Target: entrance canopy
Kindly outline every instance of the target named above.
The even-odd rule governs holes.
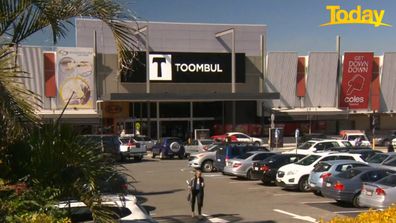
[[[144,93],[111,93],[110,96],[110,100],[114,100],[141,101],[244,101],[267,100],[275,100],[280,98],[280,93],[198,93],[190,94],[186,93],[182,94],[170,93],[152,93],[148,94]]]

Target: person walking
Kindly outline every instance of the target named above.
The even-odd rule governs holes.
[[[201,171],[197,170],[196,169],[194,176],[190,181],[189,185],[189,189],[191,194],[191,200],[190,198],[191,205],[192,217],[195,217],[195,203],[197,203],[198,213],[198,217],[201,218],[202,216],[202,209],[204,197],[204,190],[205,186],[204,179],[203,179]]]
[[[387,150],[388,154],[390,152],[394,152],[394,148],[391,142],[388,146]]]

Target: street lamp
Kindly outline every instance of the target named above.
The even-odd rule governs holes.
[[[235,67],[235,32],[234,28],[232,28],[216,33],[215,36],[217,38],[219,38],[225,35],[231,34],[232,40],[232,48],[231,46],[232,54],[232,66],[231,71],[232,75],[231,80],[232,84],[231,89],[232,93],[235,93],[235,82],[236,78],[235,71],[236,70]]]

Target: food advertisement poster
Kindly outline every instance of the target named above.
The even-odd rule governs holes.
[[[93,101],[95,92],[94,71],[94,53],[92,48],[57,48],[56,55],[56,68],[58,92],[57,103],[59,109],[64,108],[70,98],[70,101],[67,109],[90,109],[94,108],[94,101]]]

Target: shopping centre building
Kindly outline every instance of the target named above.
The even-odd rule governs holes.
[[[120,71],[114,41],[110,30],[100,20],[81,18],[76,20],[76,48],[58,48],[48,51],[38,47],[22,47],[20,51],[20,65],[34,77],[26,81],[27,87],[42,96],[43,106],[38,112],[46,120],[56,119],[68,103],[62,121],[73,124],[84,133],[119,133],[123,128],[128,133],[136,132],[154,137],[167,136],[189,137],[195,129],[210,129],[212,134],[235,130],[254,135],[267,135],[271,114],[275,114],[275,125],[285,128],[285,134],[292,134],[296,128],[306,132],[321,132],[334,134],[343,129],[354,129],[371,130],[374,118],[378,129],[395,129],[396,119],[393,115],[396,110],[396,100],[393,87],[396,83],[396,53],[385,53],[379,57],[371,53],[351,52],[342,55],[338,52],[312,52],[307,55],[299,55],[295,52],[266,52],[267,27],[263,25],[209,24],[146,22],[130,23],[139,27],[135,34],[139,44],[132,70]]]

